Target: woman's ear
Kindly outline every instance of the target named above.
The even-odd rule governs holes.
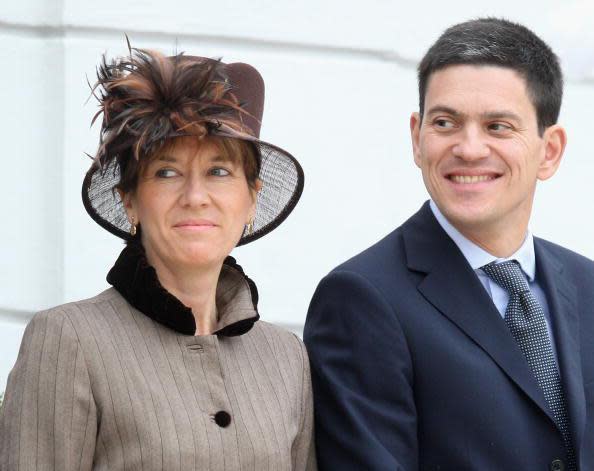
[[[263,186],[263,183],[261,179],[257,178],[255,182],[253,187],[250,186],[250,192],[252,196],[252,204],[250,212],[250,221],[253,221],[256,211],[257,196],[258,194],[261,190]]]
[[[131,192],[124,193],[124,191],[118,188],[117,191],[119,195],[127,214],[129,222],[135,221],[138,222],[135,211],[133,202],[133,198]]]
[[[263,183],[261,179],[257,178],[254,185],[256,193],[257,193],[262,189],[263,185]]]
[[[261,179],[257,178],[255,181],[253,186],[250,185],[249,187],[253,202],[255,209],[255,205],[257,200],[257,196],[258,194],[261,190],[263,186],[263,183]]]

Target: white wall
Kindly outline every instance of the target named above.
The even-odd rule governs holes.
[[[133,45],[210,56],[223,56],[226,61],[240,60],[255,65],[265,78],[268,93],[261,137],[287,149],[301,161],[307,177],[301,202],[287,221],[266,238],[237,250],[235,255],[260,288],[262,317],[297,330],[301,329],[310,297],[319,279],[335,265],[374,242],[412,214],[427,197],[418,171],[412,163],[407,122],[417,103],[415,65],[426,49],[448,25],[478,16],[503,16],[525,23],[549,42],[561,57],[568,82],[561,120],[570,134],[565,161],[558,175],[540,187],[532,223],[533,231],[594,258],[594,186],[589,181],[594,172],[594,162],[589,144],[594,100],[594,6],[588,1],[555,2],[551,0],[533,2],[501,1],[487,8],[472,1],[407,3],[384,0],[353,1],[223,0],[216,2],[181,0],[168,3],[146,0],[92,2],[88,0],[6,2],[0,10],[0,97],[5,109],[0,115],[4,169],[0,189],[4,219],[0,233],[0,392],[14,361],[26,320],[37,310],[95,294],[106,287],[105,275],[123,244],[98,226],[85,214],[80,197],[80,184],[89,163],[83,152],[95,153],[98,129],[88,129],[97,105],[92,100],[85,105],[89,92],[85,76],[94,81],[94,69],[104,51],[110,56],[126,53],[124,31],[129,35]]]

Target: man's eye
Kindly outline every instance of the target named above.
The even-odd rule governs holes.
[[[169,178],[174,177],[178,175],[178,173],[176,170],[169,168],[164,168],[158,170],[155,175],[159,178]]]
[[[434,123],[437,127],[446,129],[455,127],[454,126],[454,124],[452,121],[445,119],[440,118],[435,120]]]
[[[511,128],[510,126],[504,123],[490,123],[488,127],[490,130],[499,132],[504,131],[510,130]]]
[[[209,173],[214,176],[226,176],[230,175],[230,173],[227,169],[220,167],[214,167],[216,168],[212,168]]]

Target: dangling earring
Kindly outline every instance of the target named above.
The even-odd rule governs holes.
[[[135,236],[137,232],[137,228],[135,223],[135,219],[132,215],[130,218],[131,220],[130,225],[131,223],[130,229],[129,231],[131,236],[133,237]]]
[[[248,221],[246,228],[247,235],[251,235],[253,231],[253,218]]]

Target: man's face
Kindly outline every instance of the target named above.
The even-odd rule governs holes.
[[[529,97],[524,78],[512,69],[494,66],[454,65],[437,71],[430,78],[426,92],[424,115],[421,123],[418,112],[413,114],[410,122],[415,162],[422,172],[425,185],[432,198],[448,220],[464,234],[484,231],[497,232],[509,227],[527,226],[537,179],[547,179],[554,174],[559,164],[560,154],[556,160],[554,153],[559,148],[550,142],[551,131],[558,138],[559,128],[562,135],[560,155],[565,143],[563,129],[553,125],[539,136],[535,109]]]

